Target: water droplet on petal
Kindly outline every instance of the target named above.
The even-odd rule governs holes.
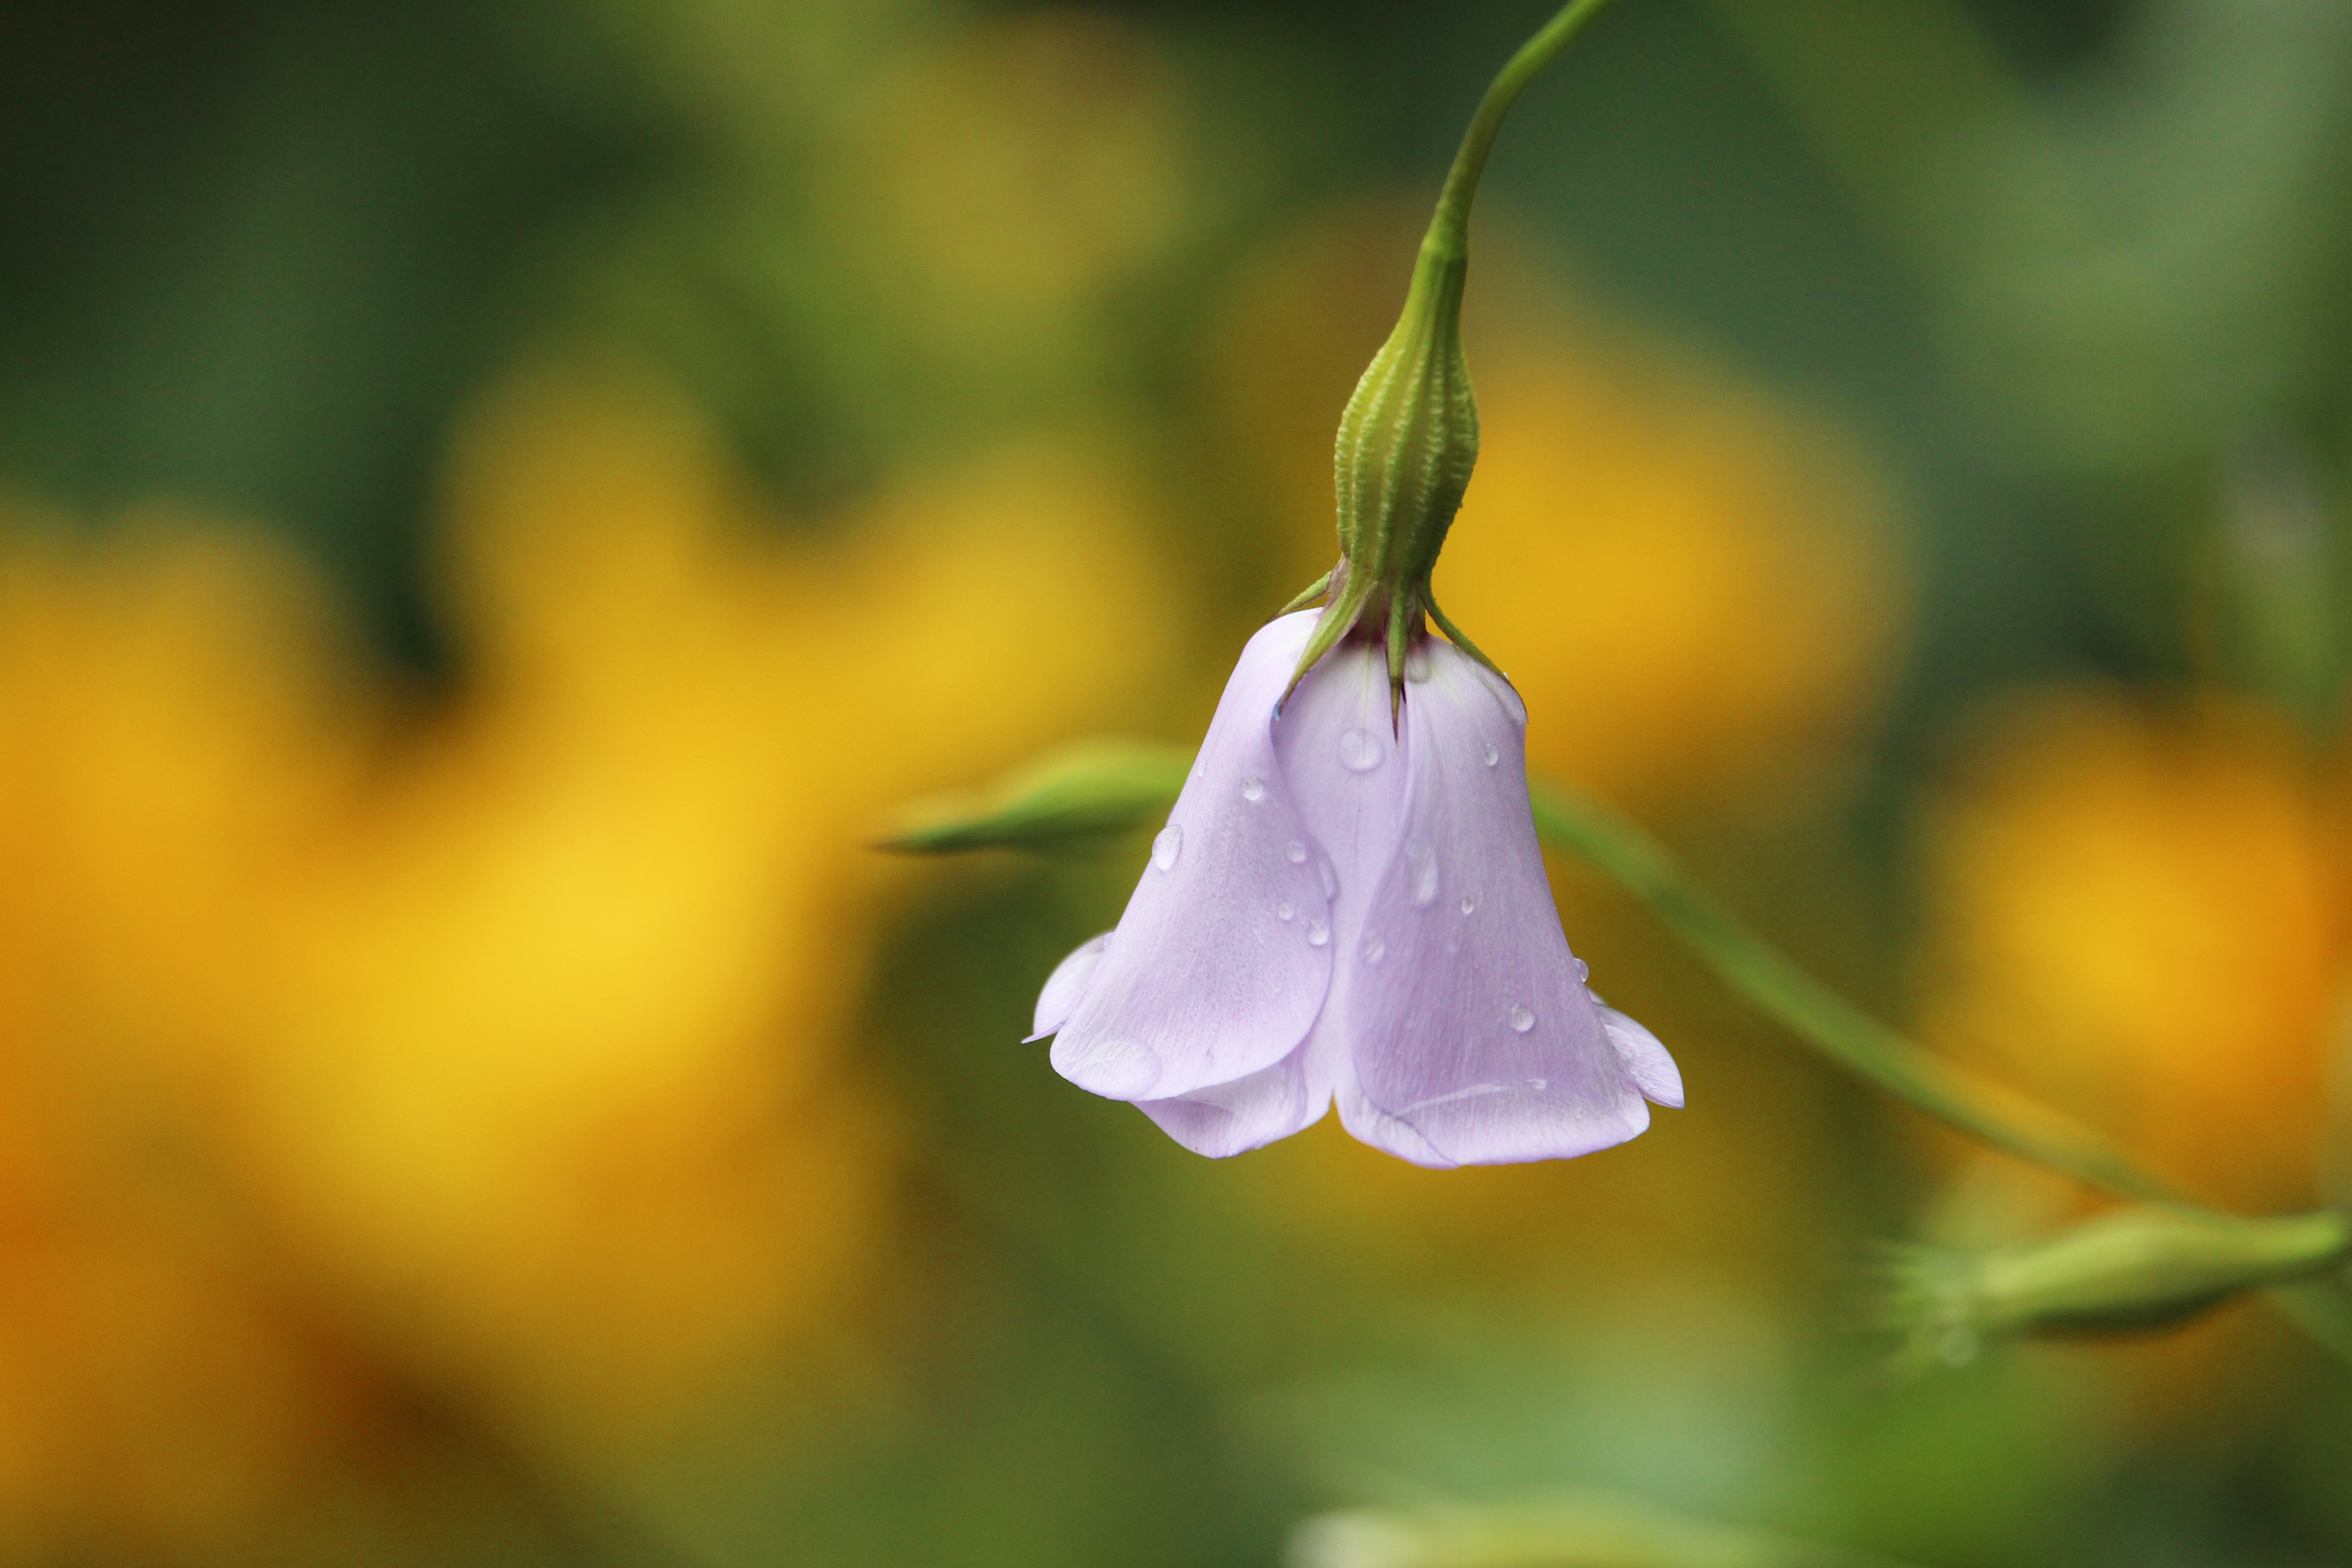
[[[1498,747],[1489,742],[1484,748],[1484,763],[1489,768],[1496,767],[1499,762],[1500,752]]]
[[[1182,844],[1182,832],[1179,826],[1171,823],[1156,836],[1152,847],[1152,864],[1162,872],[1172,869],[1181,855]]]
[[[1589,964],[1581,959],[1571,957],[1570,965],[1573,980],[1580,984],[1588,980],[1591,973]]]
[[[1548,1079],[1541,1078],[1529,1079],[1529,1087],[1539,1092],[1547,1088]]]
[[[1264,797],[1265,791],[1264,781],[1258,777],[1253,775],[1244,777],[1241,788],[1241,794],[1245,801],[1253,803],[1258,802]]]
[[[1459,901],[1458,907],[1461,914],[1466,917],[1475,911],[1476,905],[1475,900],[1473,897],[1465,895]]]
[[[1523,1005],[1514,1005],[1508,1013],[1508,1022],[1514,1032],[1524,1034],[1532,1029],[1536,1021],[1535,1015]]]
[[[1361,773],[1370,771],[1380,766],[1383,759],[1382,749],[1375,739],[1363,729],[1351,729],[1342,734],[1339,742],[1339,756],[1344,766],[1351,772]]]
[[[1427,908],[1435,902],[1439,893],[1440,870],[1436,854],[1432,845],[1423,842],[1410,845],[1407,851],[1411,882],[1411,901],[1415,908]]]
[[[1205,760],[1204,756],[1197,760],[1192,777],[1197,779],[1205,777]]]
[[[1307,847],[1303,842],[1293,840],[1286,846],[1286,856],[1292,864],[1304,864],[1307,857]]]
[[[1325,921],[1319,919],[1309,921],[1307,930],[1307,939],[1310,946],[1322,947],[1328,942],[1329,935],[1328,927]]]
[[[1294,919],[1296,912],[1295,906],[1287,901],[1280,901],[1275,909],[1278,920],[1286,923]]]
[[[1325,858],[1318,861],[1317,869],[1326,900],[1337,897],[1339,889],[1335,868],[1329,859]]]
[[[1384,941],[1377,932],[1368,932],[1363,943],[1362,959],[1367,965],[1377,965],[1383,960],[1386,952]]]

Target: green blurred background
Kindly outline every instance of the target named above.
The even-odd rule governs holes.
[[[1341,402],[1399,306],[1419,226],[1483,81],[1548,10],[1514,3],[958,5],[950,0],[527,0],[320,7],[268,0],[16,5],[0,42],[0,1563],[1268,1564],[1318,1510],[1584,1493],[1934,1565],[2315,1563],[2352,1559],[2352,1379],[2252,1306],[2152,1342],[2009,1347],[1914,1380],[1847,1323],[1871,1241],[1999,1243],[2084,1212],[2079,1192],[1957,1142],[1829,1073],[1588,873],[1554,868],[1565,923],[1600,985],[1675,1050],[1691,1098],[1634,1144],[1568,1165],[1427,1173],[1355,1147],[1332,1124],[1231,1163],[1198,1161],[1017,1043],[1052,963],[1116,918],[1142,853],[911,866],[868,853],[898,806],[1086,733],[1194,738],[1243,637],[1331,561],[1328,445]],[[2105,1126],[2203,1199],[2258,1213],[2345,1200],[2352,789],[2342,746],[2352,492],[2352,11],[2332,0],[1622,0],[1515,111],[1481,200],[1467,323],[1486,447],[1440,585],[1529,700],[1531,763],[1623,806],[1779,945],[1927,1043]]]

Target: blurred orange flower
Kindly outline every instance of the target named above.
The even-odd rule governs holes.
[[[2309,1202],[2324,1096],[2326,1055],[2346,993],[2346,891],[2340,816],[2315,758],[2280,719],[2212,697],[2163,707],[2089,690],[2035,696],[1989,720],[1933,816],[1927,849],[1928,988],[1922,1026],[1930,1040],[2103,1127],[2203,1196],[2259,1210]]]
[[[888,1247],[894,1114],[846,1048],[895,874],[860,848],[880,806],[995,768],[1108,714],[1165,653],[1117,466],[1041,444],[897,489],[822,529],[768,526],[689,416],[626,382],[552,374],[519,379],[485,402],[460,442],[450,501],[449,579],[467,677],[454,701],[413,721],[336,659],[313,589],[291,564],[217,531],[172,525],[77,552],[9,540],[0,559],[0,1208],[15,1258],[0,1294],[0,1506],[21,1493],[15,1518],[111,1532],[122,1497],[154,1494],[164,1528],[218,1528],[300,1468],[339,1406],[335,1367],[379,1363],[575,1458],[657,1443],[667,1424],[835,1342],[840,1313]],[[288,1322],[329,1322],[330,1354]]]

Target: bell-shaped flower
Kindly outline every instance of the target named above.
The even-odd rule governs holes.
[[[1547,882],[1528,799],[1522,739],[1526,712],[1507,681],[1449,642],[1418,638],[1405,659],[1402,702],[1394,701],[1383,649],[1353,637],[1326,652],[1284,699],[1318,618],[1311,610],[1278,618],[1251,639],[1229,681],[1199,755],[1118,928],[1072,952],[1045,984],[1033,1038],[1054,1034],[1053,1066],[1082,1089],[1137,1104],[1181,1144],[1213,1157],[1237,1153],[1300,1131],[1336,1104],[1354,1136],[1418,1164],[1441,1167],[1577,1156],[1627,1141],[1648,1127],[1647,1100],[1679,1107],[1683,1092],[1674,1061],[1649,1031],[1600,1002],[1569,948]]]

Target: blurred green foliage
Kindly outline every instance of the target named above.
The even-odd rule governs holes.
[[[1234,434],[1212,348],[1243,275],[1313,210],[1433,188],[1478,89],[1548,8],[1415,0],[1028,7],[934,0],[513,0],[320,6],[272,0],[17,5],[0,44],[0,481],[89,530],[160,498],[277,529],[334,580],[352,640],[419,689],[464,688],[471,670],[445,587],[450,437],[500,374],[549,354],[646,371],[710,418],[782,536],[824,542],[877,495],[1039,429],[1076,433],[1146,479],[1149,546],[1181,669],[1138,699],[1127,729],[1182,743],[1236,637],[1290,593],[1283,504]],[[1406,1181],[1321,1138],[1213,1166],[1054,1078],[1022,1038],[1038,983],[1072,944],[1115,921],[1125,890],[1117,861],[961,867],[895,890],[876,958],[846,935],[819,956],[852,976],[857,1058],[911,1129],[874,1347],[811,1349],[840,1384],[699,1414],[654,1451],[604,1464],[526,1441],[464,1399],[412,1384],[423,1453],[356,1474],[347,1503],[255,1538],[69,1542],[55,1562],[1172,1564],[1276,1562],[1292,1526],[1324,1509],[1516,1501],[1596,1485],[1690,1516],[1936,1564],[2307,1563],[2352,1556],[2352,1383],[2256,1321],[2154,1349],[2020,1350],[1890,1393],[1877,1347],[1838,1326],[1864,1237],[2049,1216],[2040,1195],[1984,1197],[1955,1159],[1754,1019],[1620,897],[1561,870],[1571,938],[1683,1060],[1694,1104],[1630,1148],[1567,1168]],[[2352,605],[2352,11],[2330,0],[1624,0],[1517,110],[1487,176],[1492,224],[1580,313],[1820,411],[1890,470],[1916,525],[1910,646],[1884,658],[1884,713],[1781,813],[1659,809],[1659,827],[1731,907],[1872,1012],[1907,1018],[1938,978],[1914,939],[1936,919],[1911,835],[1975,714],[2011,690],[2067,683],[2252,704],[2295,728],[2285,773],[2334,799]],[[2239,1077],[2294,1109],[2294,1157],[2346,1114],[2252,1058]],[[2189,742],[2146,763],[2159,779],[2193,771]],[[2225,762],[2271,755],[2229,729]]]

